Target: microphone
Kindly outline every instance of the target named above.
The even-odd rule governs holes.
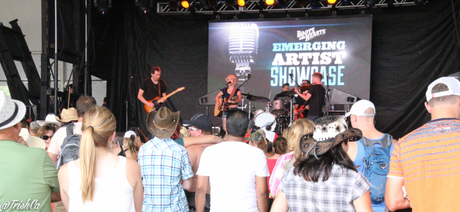
[[[254,63],[254,58],[258,51],[259,30],[257,25],[253,23],[240,23],[231,25],[229,36],[229,61],[236,64],[235,70],[235,74],[238,78],[238,81],[245,81],[245,77],[251,75],[251,68],[249,65],[250,63]]]
[[[251,77],[251,74],[248,74],[248,79],[252,78]]]
[[[293,76],[292,72],[291,74],[288,75],[292,78]]]
[[[226,85],[228,85],[232,82],[227,82]]]

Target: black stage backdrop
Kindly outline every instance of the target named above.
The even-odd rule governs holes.
[[[181,111],[181,119],[189,119],[193,114],[206,112],[205,108],[198,105],[198,98],[207,94],[208,22],[211,16],[177,16],[159,15],[154,12],[143,14],[134,5],[134,1],[114,0],[113,7],[108,14],[104,16],[93,13],[90,40],[92,38],[90,60],[90,73],[108,80],[107,94],[109,106],[117,118],[117,131],[124,131],[126,127],[126,115],[129,127],[137,126],[145,130],[145,113],[141,102],[137,100],[137,94],[141,81],[148,77],[149,67],[157,65],[162,68],[162,77],[168,84],[167,94],[184,85],[185,90],[171,97],[167,105],[174,111]],[[429,120],[429,115],[424,108],[425,92],[428,84],[436,78],[460,71],[460,48],[454,20],[459,20],[460,1],[455,1],[454,5],[448,0],[432,1],[422,7],[406,7],[375,9],[365,11],[373,15],[373,20],[370,99],[376,106],[377,113],[376,120],[377,129],[391,134],[396,138],[400,138]]]

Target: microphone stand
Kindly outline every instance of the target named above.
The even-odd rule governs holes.
[[[328,78],[329,74],[327,72],[326,77],[326,89],[327,87],[326,94],[326,116],[329,116],[330,106],[329,90]]]
[[[289,126],[291,125],[294,120],[294,116],[293,109],[294,111],[294,106],[293,102],[294,104],[293,98],[295,97],[291,97],[290,100],[290,106],[289,121]],[[298,82],[294,80],[293,75],[294,74],[289,74],[290,77],[292,81],[294,81],[298,88],[302,87],[298,84]]]

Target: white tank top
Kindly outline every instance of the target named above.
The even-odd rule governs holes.
[[[94,211],[95,212],[107,211],[116,212],[118,211],[123,212],[135,212],[133,192],[133,189],[129,183],[126,176],[126,158],[119,156],[119,161],[115,169],[109,174],[103,177],[97,178],[95,180],[95,187],[92,201],[87,201],[83,204],[82,197],[80,188],[81,184],[81,174],[79,169],[77,169],[73,161],[69,163],[68,167],[70,182],[68,194],[69,198],[69,212],[79,212],[83,211],[88,212]]]

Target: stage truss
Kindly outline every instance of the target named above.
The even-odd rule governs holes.
[[[225,0],[217,2],[217,6],[213,7],[208,6],[201,0],[195,0],[190,2],[190,7],[186,9],[179,6],[177,8],[171,7],[169,2],[157,2],[157,13],[167,15],[178,15],[201,14],[213,15],[224,14],[263,13],[276,13],[318,11],[330,10],[337,11],[335,10],[368,9],[369,0],[338,0],[336,4],[330,5],[325,1],[320,1],[316,4],[312,4],[305,0],[276,0],[274,5],[269,6],[264,3],[266,2],[259,0],[248,0],[245,7],[240,7],[237,5],[228,5]],[[372,5],[372,8],[395,7],[408,6],[414,6],[421,5],[414,2],[414,0],[378,0],[374,1],[375,5]],[[301,1],[308,2],[302,5]]]

